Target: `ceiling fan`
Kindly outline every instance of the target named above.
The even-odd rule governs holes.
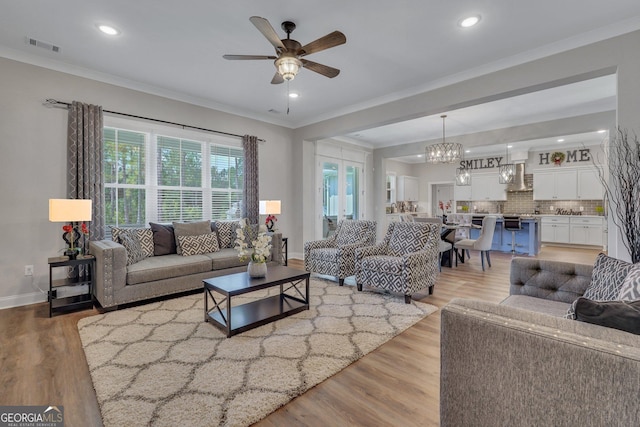
[[[336,77],[341,71],[335,68],[307,60],[305,56],[346,43],[346,36],[339,31],[335,31],[303,46],[296,40],[290,38],[290,34],[295,30],[296,26],[292,21],[284,21],[281,26],[287,35],[287,39],[280,39],[268,20],[254,15],[250,20],[254,25],[274,47],[277,56],[265,55],[223,55],[223,58],[230,60],[273,60],[277,70],[271,82],[273,84],[279,84],[294,79],[301,67],[305,68],[330,78]]]

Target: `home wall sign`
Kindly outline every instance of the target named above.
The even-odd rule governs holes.
[[[563,162],[568,163],[591,162],[591,158],[590,149],[587,148],[583,149],[567,150],[565,158],[560,161],[561,164]],[[539,153],[539,165],[545,165],[554,164],[551,151],[544,153]],[[554,155],[557,152],[553,152]]]
[[[497,168],[502,164],[504,157],[490,157],[488,158],[475,159],[465,160],[461,160],[459,164],[462,168],[473,169],[486,169]]]

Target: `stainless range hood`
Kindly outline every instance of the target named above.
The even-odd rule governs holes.
[[[528,185],[525,181],[525,163],[516,163],[516,167],[514,181],[507,185],[507,192],[524,192],[533,191],[532,185]]]

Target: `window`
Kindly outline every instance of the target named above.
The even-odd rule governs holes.
[[[149,222],[189,221],[207,219],[232,219],[241,217],[243,188],[244,156],[242,148],[225,138],[207,141],[211,135],[191,133],[187,139],[166,129],[155,129],[145,132],[114,127],[104,127],[104,152],[105,214],[106,235],[110,235],[109,226],[144,226]]]

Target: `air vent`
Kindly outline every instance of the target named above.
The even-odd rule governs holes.
[[[32,46],[37,47],[56,53],[60,53],[60,47],[52,44],[35,39],[27,37],[27,43]]]

